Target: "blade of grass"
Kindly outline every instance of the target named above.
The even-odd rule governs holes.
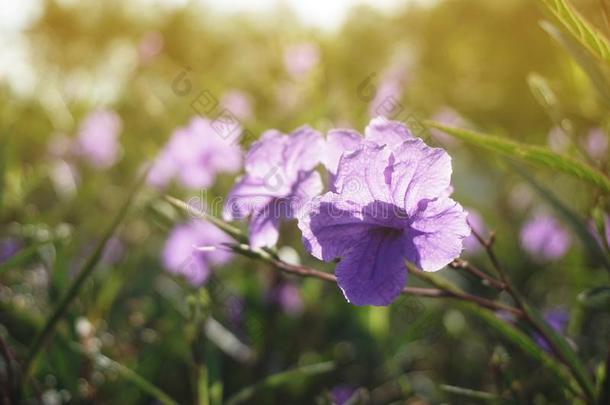
[[[552,24],[546,21],[541,21],[540,25],[543,30],[570,54],[587,75],[593,84],[596,90],[607,105],[610,105],[610,88],[607,77],[600,68],[598,61],[591,56],[583,46],[560,30]]]
[[[108,228],[103,235],[95,250],[87,260],[74,280],[55,308],[42,329],[36,336],[32,344],[28,355],[24,363],[22,371],[21,385],[23,386],[28,380],[33,367],[34,362],[41,351],[51,338],[56,327],[67,311],[71,303],[75,300],[84,284],[92,274],[102,256],[108,241],[126,216],[137,193],[144,182],[147,172],[145,172],[138,180],[116,216]]]
[[[319,363],[300,367],[290,370],[272,375],[253,385],[247,387],[241,390],[226,401],[226,405],[236,405],[252,399],[254,395],[262,390],[269,389],[273,389],[292,382],[333,371],[335,367],[334,362],[322,362],[324,363]]]
[[[568,1],[562,0],[537,0],[543,6],[565,29],[593,55],[600,60],[610,63],[610,44],[604,35],[583,18],[571,5]]]
[[[524,304],[523,308],[531,319],[535,322],[538,328],[543,331],[545,337],[551,341],[553,347],[556,347],[559,352],[558,354],[569,366],[588,398],[592,400],[595,398],[595,391],[593,383],[584,366],[572,347],[563,336],[560,335],[552,328],[548,324],[537,310],[528,304]]]
[[[541,146],[523,144],[510,140],[495,136],[482,134],[467,130],[450,127],[431,121],[425,121],[426,125],[440,130],[450,135],[469,143],[492,151],[500,154],[543,166],[556,170],[583,180],[600,188],[606,193],[610,193],[610,179],[605,174],[585,163],[570,157],[557,154]]]
[[[461,396],[463,397],[481,400],[496,403],[508,403],[509,401],[495,394],[466,388],[452,385],[441,384],[440,389],[445,392]]]
[[[564,387],[570,391],[573,395],[580,396],[581,394],[566,368],[534,342],[531,337],[526,334],[513,325],[501,319],[495,314],[489,312],[469,303],[461,303],[462,307],[479,318],[501,335],[504,339],[518,347],[527,355],[540,364],[545,369],[549,371],[557,383],[559,387]]]
[[[208,221],[233,238],[241,243],[247,243],[247,237],[237,228],[217,218],[216,217],[189,205],[183,201],[171,196],[165,195],[165,200],[178,209],[186,211],[189,214]]]

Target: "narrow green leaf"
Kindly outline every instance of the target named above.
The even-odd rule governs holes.
[[[573,372],[575,377],[583,388],[587,397],[591,399],[595,398],[595,394],[593,382],[587,372],[585,367],[570,344],[566,340],[566,339],[549,326],[540,313],[533,307],[526,303],[523,308],[532,320],[545,334],[550,340],[553,345],[558,349],[558,353],[569,366]]]
[[[85,263],[76,277],[53,311],[51,315],[42,329],[35,338],[32,344],[28,355],[23,366],[22,379],[22,385],[28,380],[33,364],[41,350],[51,338],[56,327],[67,311],[69,307],[79,294],[84,284],[92,274],[102,256],[108,241],[125,218],[134,198],[144,182],[147,172],[145,172],[138,180],[114,219],[110,224],[94,251]]]
[[[582,292],[577,296],[578,300],[583,306],[591,308],[610,308],[610,287],[606,286],[593,288]]]
[[[494,403],[506,403],[511,402],[495,394],[451,385],[441,384],[440,389],[445,392],[457,395],[468,398],[476,399]]]
[[[592,54],[599,59],[604,61],[610,64],[610,44],[603,34],[594,27],[588,22],[565,0],[537,0],[543,6],[564,28]]]
[[[588,251],[591,257],[600,265],[610,271],[610,260],[590,231],[584,220],[561,202],[551,191],[547,189],[538,182],[524,170],[513,164],[512,167],[541,197],[549,203],[549,204],[570,226],[581,240],[584,246]]]
[[[165,200],[175,207],[186,212],[188,214],[195,217],[203,219],[211,223],[223,231],[236,240],[242,243],[247,243],[248,241],[247,237],[237,228],[223,221],[188,204],[183,201],[171,196],[165,196]]]
[[[503,155],[520,159],[524,161],[536,164],[565,173],[595,185],[605,192],[610,194],[610,178],[598,170],[585,163],[570,157],[557,154],[543,147],[539,146],[522,144],[511,140],[495,136],[482,134],[467,130],[450,127],[431,121],[426,121],[426,125],[439,129],[446,133],[466,142],[498,153]]]
[[[570,391],[574,395],[579,396],[580,392],[574,382],[564,365],[559,363],[532,340],[533,339],[513,325],[501,319],[495,314],[470,303],[460,303],[464,308],[481,319],[488,325],[494,329],[505,339],[519,348],[537,362],[544,368],[548,370],[556,381],[559,387],[564,387]]]
[[[592,56],[582,45],[547,21],[542,21],[540,24],[541,28],[569,53],[587,75],[593,84],[597,92],[607,105],[610,105],[610,84],[607,76],[600,67],[599,61]]]
[[[253,385],[247,387],[241,390],[226,401],[226,405],[234,405],[246,402],[252,398],[257,393],[263,390],[270,389],[271,390],[290,383],[333,371],[335,367],[334,362],[324,362],[300,367],[290,370],[272,375]]]
[[[605,405],[610,404],[610,346],[609,348],[605,363],[603,370],[603,375],[599,389],[598,405]]]

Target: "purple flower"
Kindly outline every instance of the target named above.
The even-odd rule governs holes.
[[[286,136],[275,130],[266,131],[258,141],[253,144],[245,158],[245,175],[239,179],[229,194],[223,215],[226,220],[240,219],[250,216],[249,238],[251,246],[255,248],[275,245],[279,235],[278,229],[280,220],[294,218],[307,202],[322,191],[322,180],[314,168],[319,163],[323,142],[321,134],[305,125]]]
[[[215,226],[205,221],[193,221],[186,224],[177,225],[171,232],[166,241],[162,253],[162,261],[164,266],[169,272],[184,276],[193,286],[200,286],[206,281],[210,274],[212,266],[221,265],[231,260],[232,254],[219,245],[223,243],[232,242],[230,238]]]
[[[565,309],[561,308],[558,308],[546,311],[545,311],[543,315],[544,319],[554,331],[561,334],[565,332],[569,321],[569,317],[568,313]],[[550,352],[551,349],[545,339],[539,334],[535,332],[534,339],[537,344],[546,351]]]
[[[138,52],[140,59],[141,63],[146,63],[150,62],[153,58],[159,54],[163,48],[164,44],[164,39],[163,35],[159,32],[155,31],[151,31],[144,34],[141,39],[138,45]]]
[[[122,122],[119,116],[115,112],[106,110],[98,110],[89,114],[81,123],[79,129],[75,147],[76,153],[82,157],[90,164],[95,167],[102,169],[108,168],[115,164],[118,158],[120,150],[119,136],[122,129]]]
[[[3,263],[7,261],[16,254],[23,248],[23,244],[19,240],[12,238],[7,238],[0,241],[0,263]]]
[[[300,314],[303,309],[303,302],[300,295],[299,289],[293,284],[286,282],[280,282],[278,285],[274,286],[270,293],[270,299],[275,303],[279,305],[283,311],[290,315],[294,316]]]
[[[241,120],[248,120],[252,119],[253,115],[253,111],[252,106],[250,99],[246,93],[239,90],[234,89],[228,91],[224,93],[220,101],[221,106],[231,112],[236,117]]]
[[[520,239],[522,247],[538,261],[550,261],[559,259],[565,255],[571,244],[571,238],[569,234],[554,217],[545,214],[541,214],[530,219],[523,227],[520,234]]]
[[[364,140],[380,145],[387,145],[391,148],[413,137],[409,129],[399,122],[390,120],[381,116],[373,119],[366,128],[364,138],[358,132],[351,129],[334,129],[329,131],[326,137],[326,142],[322,157],[322,162],[326,168],[330,175],[331,183],[333,182],[338,170],[339,162],[343,154],[347,152],[352,152],[358,149]]]
[[[608,138],[604,132],[601,128],[595,128],[590,130],[587,136],[584,140],[584,145],[585,150],[590,157],[594,160],[601,160],[607,156],[609,142]]]
[[[122,257],[125,251],[125,247],[122,241],[118,237],[114,237],[109,239],[105,247],[101,260],[108,264],[116,264]]]
[[[475,210],[471,208],[466,208],[468,215],[467,220],[470,227],[478,234],[482,236],[486,231],[486,229],[484,221],[480,214]],[[482,246],[473,233],[471,235],[464,239],[464,249],[472,253],[475,253],[481,250]]]
[[[332,388],[331,393],[332,401],[334,405],[342,405],[352,398],[356,391],[354,387],[347,385],[339,385]]]
[[[300,44],[292,45],[287,48],[284,53],[284,64],[287,71],[293,79],[301,79],[309,73],[319,62],[319,49],[317,45],[313,43],[302,43]]]
[[[399,295],[406,282],[405,259],[426,271],[438,271],[459,255],[462,250],[462,240],[470,234],[465,212],[460,205],[448,197],[451,173],[451,159],[444,150],[427,146],[421,139],[411,138],[393,147],[365,141],[357,151],[344,154],[340,161],[334,188],[338,192],[329,192],[314,199],[299,220],[305,246],[312,255],[326,262],[341,257],[335,271],[339,286],[349,302],[358,305],[387,305]],[[391,140],[396,134],[395,124],[382,130]],[[382,138],[381,133],[377,133],[378,139]],[[403,127],[402,132],[409,132]]]
[[[164,187],[175,176],[181,184],[188,188],[198,188],[211,186],[219,172],[234,172],[240,169],[242,154],[240,148],[232,142],[228,134],[216,129],[211,121],[198,117],[194,117],[187,126],[176,129],[168,142],[155,161],[148,175],[148,183],[156,187]]]

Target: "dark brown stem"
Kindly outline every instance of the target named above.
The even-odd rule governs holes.
[[[406,287],[402,289],[402,294],[433,298],[450,298],[457,299],[474,303],[488,309],[496,311],[506,311],[518,317],[522,317],[524,315],[522,310],[512,307],[490,300],[470,294],[455,292],[441,289],[437,289],[413,287]],[[267,259],[267,261],[286,273],[304,277],[314,277],[328,282],[337,283],[336,275],[320,271],[303,266],[290,264],[277,259]]]
[[[500,291],[506,290],[506,285],[502,282],[495,279],[489,275],[485,272],[481,270],[467,261],[462,259],[456,259],[448,265],[450,267],[457,270],[463,269],[472,274],[476,277],[482,280],[483,283],[492,287]]]

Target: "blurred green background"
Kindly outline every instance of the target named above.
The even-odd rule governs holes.
[[[455,124],[527,143],[547,146],[552,128],[561,127],[568,140],[561,152],[608,172],[608,153],[596,160],[587,155],[584,144],[589,129],[608,127],[608,102],[576,60],[539,25],[548,16],[536,2],[467,0],[404,3],[385,13],[372,6],[352,7],[341,25],[325,30],[302,23],[286,4],[264,14],[242,13],[227,15],[192,1],[177,7],[113,1],[43,2],[38,14],[21,32],[3,31],[0,78],[0,128],[2,148],[2,185],[0,189],[0,238],[20,243],[18,258],[0,269],[0,334],[18,361],[23,358],[34,334],[93,249],[128,194],[144,164],[154,158],[174,130],[196,115],[191,103],[204,89],[218,99],[235,88],[246,95],[253,112],[240,122],[256,137],[271,127],[286,132],[306,123],[321,131],[346,126],[362,131],[370,119],[370,100],[362,95],[369,84],[378,89],[392,73],[398,76],[397,100],[415,125],[451,108],[459,118]],[[116,237],[123,249],[115,260],[101,261],[38,362],[24,401],[52,403],[155,403],[151,395],[118,367],[80,352],[86,350],[102,354],[130,369],[180,403],[196,403],[203,363],[211,386],[225,399],[271,375],[303,366],[305,371],[256,386],[249,403],[330,403],[340,390],[357,393],[362,403],[529,403],[544,404],[567,403],[562,391],[539,364],[508,343],[455,301],[404,297],[388,308],[349,306],[336,287],[314,279],[290,279],[266,265],[240,256],[216,272],[207,287],[199,291],[164,271],[158,257],[170,228],[185,217],[145,186]],[[552,210],[547,197],[539,194],[503,160],[464,143],[428,138],[445,146],[453,157],[455,200],[480,212],[488,231],[495,230],[497,253],[520,290],[541,311],[560,307],[570,315],[566,333],[593,374],[603,362],[610,338],[610,301],[580,301],[593,286],[608,285],[608,273],[601,270],[575,235],[569,253],[560,261],[539,264],[518,245],[521,225],[536,210]],[[122,121],[120,160],[110,168],[101,171],[62,152],[62,145],[73,141],[86,114],[100,108],[116,111]],[[609,200],[593,187],[553,170],[525,168],[583,221],[601,222]],[[284,59],[288,48],[307,42],[320,52],[312,69],[297,79],[287,72]],[[279,246],[293,246],[302,263],[330,271],[333,266],[315,261],[303,250],[295,223],[283,227]],[[574,1],[576,8],[605,35],[609,33],[603,1]],[[492,298],[505,299],[467,275],[448,269],[440,273],[470,292]],[[289,282],[299,308],[292,312],[268,297],[276,285]],[[223,327],[216,341],[198,328],[198,311],[208,311]],[[235,176],[222,174],[204,196],[209,199],[227,194]],[[494,399],[463,396],[445,385],[494,393]],[[203,192],[173,185],[166,193],[186,200]],[[173,83],[185,73],[191,89],[181,96]],[[466,253],[466,257],[486,269],[490,265],[481,252]],[[241,341],[223,348],[217,341]],[[424,285],[412,276],[409,285]]]

